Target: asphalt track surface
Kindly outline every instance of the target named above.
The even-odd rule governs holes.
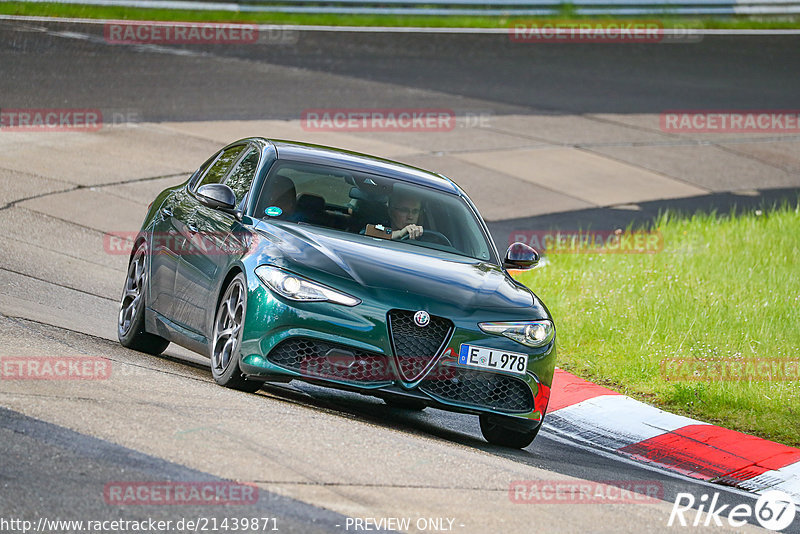
[[[271,42],[241,45],[189,45],[171,48],[172,54],[144,54],[148,46],[108,46],[104,41],[102,25],[57,25],[58,35],[46,32],[48,24],[1,21],[0,28],[14,25],[16,31],[3,33],[0,58],[3,69],[0,87],[4,107],[43,107],[69,104],[73,107],[139,109],[144,121],[297,118],[304,109],[318,107],[443,107],[461,112],[656,113],[671,109],[795,109],[800,91],[800,36],[704,36],[701,42],[644,44],[516,44],[506,35],[455,35],[378,33],[292,32],[286,37],[270,37]],[[367,82],[384,82],[391,85],[376,92]]]
[[[481,438],[476,419],[430,409],[418,414],[392,409],[371,398],[304,385],[270,386],[251,396],[218,388],[211,379],[207,361],[172,347],[162,359],[131,352],[89,326],[113,322],[116,295],[104,289],[106,280],[124,279],[124,261],[65,262],[42,268],[52,252],[20,242],[20,226],[73,238],[69,248],[76,258],[87,254],[79,225],[53,220],[39,227],[35,217],[10,204],[1,209],[4,255],[15,259],[0,269],[4,311],[0,318],[0,355],[102,355],[112,360],[120,378],[101,383],[62,386],[0,381],[0,517],[95,519],[251,515],[276,517],[285,532],[343,532],[346,516],[454,516],[458,532],[600,532],[664,530],[676,493],[720,493],[720,504],[754,503],[751,496],[646,468],[575,445],[544,429],[531,447],[519,452],[490,446]],[[443,107],[493,113],[659,112],[665,109],[794,109],[800,89],[798,38],[706,37],[700,44],[511,46],[506,36],[428,36],[303,33],[293,45],[254,45],[151,54],[144,49],[107,46],[96,26],[45,29],[45,25],[1,23],[0,28],[0,106],[7,108],[80,107],[139,110],[145,122],[293,118],[309,107]],[[262,490],[257,504],[236,509],[205,507],[119,507],[103,502],[102,487],[114,480],[233,480],[253,482]],[[536,505],[507,503],[510,480],[564,479],[658,481],[665,487],[662,505]],[[21,304],[23,295],[54,305],[52,317]],[[83,286],[60,279],[85,279]],[[379,90],[365,82],[384,81]]]

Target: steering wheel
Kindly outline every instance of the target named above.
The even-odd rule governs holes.
[[[450,240],[443,234],[439,232],[425,229],[422,234],[417,240],[420,241],[435,243],[447,246],[452,247]],[[410,239],[408,233],[399,240],[405,241]]]

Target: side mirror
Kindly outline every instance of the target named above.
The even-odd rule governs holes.
[[[199,201],[204,205],[214,209],[219,209],[225,211],[231,211],[235,210],[236,200],[235,194],[229,186],[222,184],[207,184],[198,189],[197,194]]]
[[[535,249],[524,243],[520,242],[514,242],[507,250],[503,263],[503,268],[524,269],[528,269],[536,265],[540,258],[539,254]]]

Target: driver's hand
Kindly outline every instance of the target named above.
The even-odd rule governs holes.
[[[416,239],[420,237],[423,233],[423,227],[418,225],[413,224],[409,224],[398,232],[395,232],[398,234],[396,238],[393,234],[392,238],[401,239],[406,236],[410,239]]]

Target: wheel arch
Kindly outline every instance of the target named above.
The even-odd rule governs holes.
[[[213,310],[215,316],[223,295],[232,280],[240,273],[244,274],[244,270],[239,264],[234,264],[229,269],[218,289]],[[245,275],[245,287],[246,285],[246,273]],[[212,325],[214,320],[212,315]]]
[[[133,259],[138,249],[142,243],[147,243],[146,235],[141,230],[137,235],[132,246],[127,266],[129,266]],[[146,287],[145,286],[143,295],[145,306],[145,315],[147,316],[148,311],[147,304],[150,300],[152,280],[152,272],[147,272]],[[146,258],[146,270],[151,269],[151,262],[149,258]],[[151,252],[148,245],[148,250],[146,256],[150,256]],[[145,321],[145,329],[148,322],[146,316]]]
[[[129,263],[133,258],[139,246],[144,242],[146,242],[146,238],[143,232],[139,232],[136,237],[132,246],[131,250],[129,254]]]

